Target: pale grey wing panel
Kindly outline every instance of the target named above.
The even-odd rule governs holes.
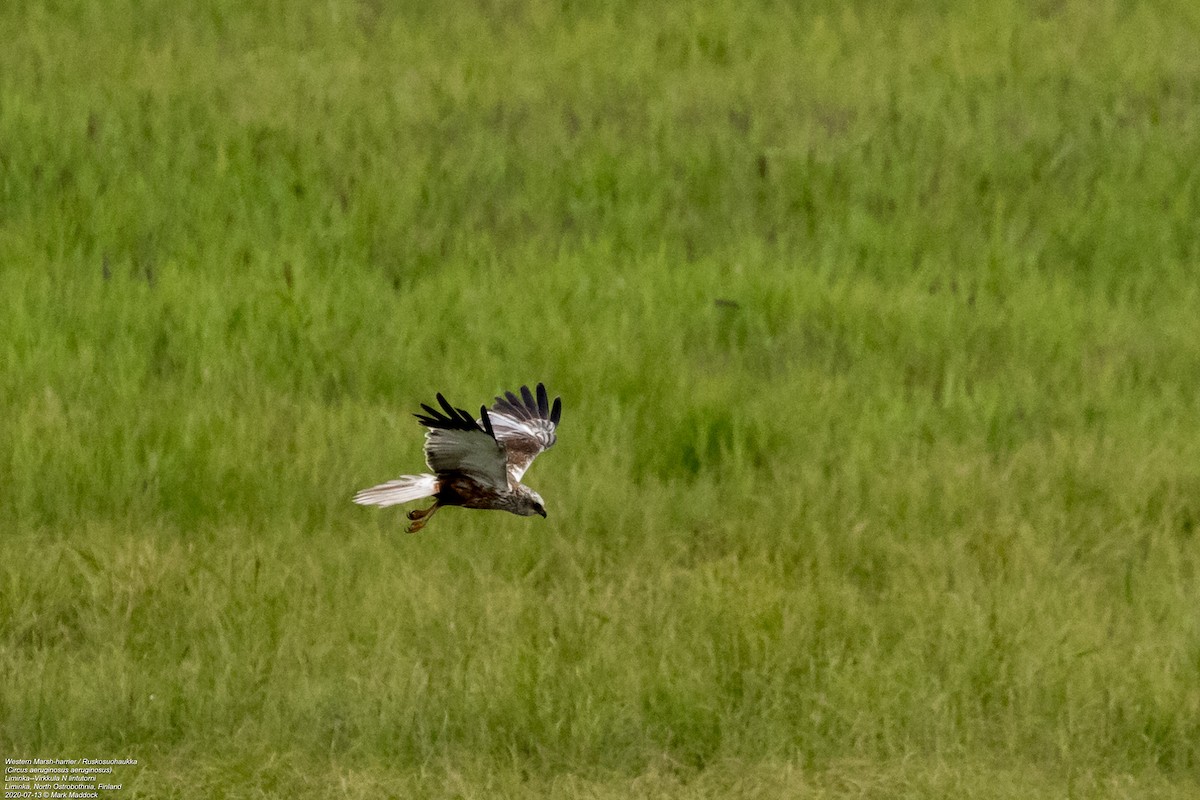
[[[486,410],[481,407],[482,423],[477,423],[466,410],[453,407],[442,394],[437,393],[440,410],[422,403],[423,414],[414,415],[429,429],[426,436],[425,450],[427,463],[435,472],[461,472],[485,486],[497,490],[507,490],[508,484],[507,463],[504,446],[496,440]]]
[[[425,451],[427,464],[434,472],[460,472],[497,491],[508,489],[508,477],[505,447],[489,434],[482,430],[469,431],[453,429],[433,428],[426,434]]]

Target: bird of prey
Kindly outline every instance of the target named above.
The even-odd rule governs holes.
[[[434,474],[407,475],[358,492],[352,500],[361,505],[391,506],[432,496],[434,502],[429,508],[410,510],[408,532],[414,533],[422,529],[436,511],[443,506],[503,510],[522,516],[547,515],[542,497],[519,481],[537,455],[554,444],[562,405],[558,396],[550,404],[544,384],[538,383],[535,393],[522,385],[519,397],[511,391],[497,397],[490,410],[482,405],[478,421],[469,412],[452,406],[441,393],[436,394],[441,410],[422,403],[423,414],[414,414],[427,430],[424,449],[427,464]]]

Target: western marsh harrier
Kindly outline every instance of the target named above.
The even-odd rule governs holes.
[[[418,532],[442,506],[503,510],[522,516],[547,515],[541,495],[519,482],[536,456],[554,444],[561,411],[561,398],[557,397],[550,404],[544,384],[538,383],[535,394],[526,386],[521,386],[519,398],[513,391],[497,397],[490,410],[484,405],[477,421],[465,410],[453,407],[441,394],[436,394],[441,410],[422,404],[425,413],[415,415],[428,430],[424,447],[427,465],[435,474],[407,475],[359,492],[353,497],[354,503],[385,507],[430,497],[435,500],[429,508],[408,511],[409,532]]]

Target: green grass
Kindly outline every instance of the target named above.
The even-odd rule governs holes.
[[[1200,77],[1195,56],[1200,17],[1192,3],[1005,2],[981,9],[940,3],[452,4],[212,2],[192,11],[154,1],[7,2],[0,12],[0,735],[4,757],[138,757],[123,797],[1185,798],[1200,790]],[[549,520],[449,510],[410,538],[401,513],[352,506],[354,490],[421,467],[421,431],[408,413],[440,391],[462,406],[538,379],[565,398],[559,444],[527,476],[548,502]]]

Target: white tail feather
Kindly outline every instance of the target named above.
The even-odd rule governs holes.
[[[437,491],[437,476],[426,474],[420,475],[406,475],[399,478],[358,492],[353,498],[353,502],[362,505],[372,505],[384,507],[400,504],[434,495]]]

